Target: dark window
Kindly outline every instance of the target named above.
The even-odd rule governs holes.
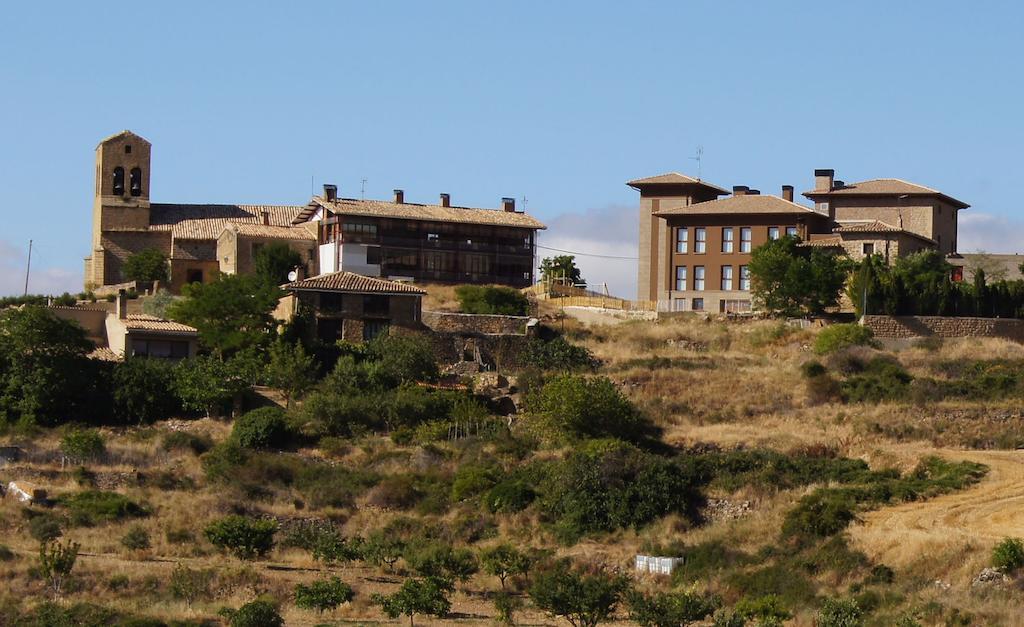
[[[186,283],[203,283],[203,271],[200,269],[188,269],[186,275]]]
[[[119,196],[124,194],[124,183],[125,173],[123,167],[116,167],[113,172],[113,188],[112,193]]]
[[[862,248],[863,255],[868,256],[874,254],[874,243],[863,243]]]
[[[381,262],[381,258],[380,247],[374,246],[367,248],[366,263],[372,265],[379,265]]]
[[[339,339],[343,321],[339,319],[321,318],[317,320],[317,333],[318,339],[327,342],[332,343]]]
[[[130,145],[126,145],[124,150],[125,154],[131,154],[132,150],[132,146]]]
[[[163,358],[170,359],[182,359],[189,357],[189,344],[185,341],[157,340],[146,339],[134,339],[132,342],[132,356]]]
[[[389,314],[390,297],[386,296],[372,295],[368,295],[363,297],[363,310],[365,315],[385,315]]]
[[[131,170],[130,175],[130,195],[136,197],[142,195],[142,173],[141,169],[136,167]]]
[[[363,337],[364,341],[370,341],[381,335],[387,335],[389,327],[389,322],[382,320],[371,320],[369,321],[364,321],[363,330]]]
[[[338,310],[342,309],[343,303],[343,295],[339,293],[325,292],[320,294],[320,307],[324,310]]]

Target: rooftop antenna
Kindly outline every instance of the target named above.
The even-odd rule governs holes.
[[[24,291],[23,295],[27,296],[28,292],[29,276],[31,264],[32,249],[33,245],[33,240],[30,239],[29,247],[28,252],[28,258],[27,262],[25,280]]]
[[[361,200],[365,200],[365,185],[368,180],[369,179],[364,178],[362,179],[361,180]]]
[[[699,181],[702,177],[702,164],[703,146],[697,145],[696,152],[694,157],[688,158],[696,161],[698,174],[697,178]]]

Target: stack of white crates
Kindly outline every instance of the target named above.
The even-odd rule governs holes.
[[[635,570],[639,572],[648,572],[654,574],[671,575],[676,566],[684,562],[684,558],[668,557],[662,557],[642,555],[636,555],[635,560]]]

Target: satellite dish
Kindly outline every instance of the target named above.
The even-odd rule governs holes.
[[[296,270],[293,270],[288,273],[287,277],[290,282],[293,282],[297,280],[298,274]]]

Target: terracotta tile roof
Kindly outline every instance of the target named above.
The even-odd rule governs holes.
[[[124,322],[127,329],[134,330],[160,331],[165,332],[187,334],[196,334],[197,330],[190,326],[149,315],[143,314],[136,314],[134,315],[129,315]]]
[[[415,203],[398,203],[376,200],[339,199],[335,201],[328,201],[321,197],[314,197],[311,204],[323,207],[336,214],[343,215],[363,216],[443,222],[516,227],[531,229],[546,229],[545,225],[526,213],[518,212],[507,212],[502,210],[419,204]],[[303,214],[295,216],[295,223],[310,219],[315,212],[316,208],[304,208]]]
[[[664,174],[628,181],[627,185],[634,187],[650,185],[677,185],[690,184],[703,186],[727,195],[729,191],[700,179],[695,178],[676,172],[670,172]]]
[[[122,361],[122,357],[120,356],[112,350],[106,347],[100,347],[95,349],[87,355],[87,358],[101,361],[116,362]]]
[[[746,194],[663,210],[653,214],[657,216],[687,215],[730,214],[790,214],[811,215],[826,219],[827,217],[806,206],[800,205],[777,196],[762,194]]]
[[[306,228],[301,226],[280,226],[259,224],[239,223],[227,223],[224,228],[230,228],[242,236],[278,239],[305,240],[316,240],[316,235]]]
[[[150,231],[170,231],[176,239],[216,239],[228,223],[263,224],[263,211],[268,214],[268,220],[271,226],[290,226],[295,218],[305,207],[297,206],[262,205],[211,205],[167,204],[153,203],[151,207],[150,218]]]
[[[837,227],[833,229],[833,233],[866,233],[870,234],[879,233],[894,233],[903,234],[923,240],[932,244],[936,243],[935,241],[917,233],[876,220],[870,220],[868,221],[848,221],[840,223]]]
[[[343,271],[325,274],[290,283],[282,287],[287,290],[299,290],[330,291],[360,293],[427,294],[424,290],[406,283],[365,276]]]
[[[838,235],[832,235],[815,238],[812,234],[812,239],[800,243],[799,246],[830,248],[842,246],[842,238]]]
[[[968,204],[944,194],[937,190],[900,179],[892,178],[882,178],[853,183],[847,183],[842,187],[831,190],[810,190],[802,193],[808,197],[874,195],[888,196],[892,195],[937,196],[961,208],[968,208]]]

